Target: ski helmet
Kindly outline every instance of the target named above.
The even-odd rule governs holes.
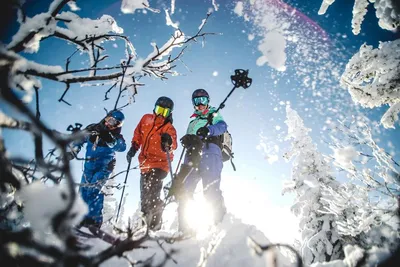
[[[106,122],[110,125],[114,127],[121,127],[123,124],[125,117],[123,113],[121,111],[117,110],[112,110],[114,111],[109,112],[105,119],[103,120]]]
[[[163,96],[158,98],[155,104],[157,107],[157,105],[164,108],[169,108],[172,112],[174,107],[174,103],[170,98]]]
[[[194,91],[192,95],[192,102],[193,106],[203,105],[207,106],[210,101],[210,97],[206,90],[202,89],[198,89]]]
[[[111,111],[109,115],[110,116],[121,122],[123,122],[125,118],[124,114],[121,111],[117,110],[113,110],[115,111]]]
[[[208,92],[204,89],[197,89],[193,92],[192,96],[192,100],[193,99],[197,97],[206,96],[204,97],[210,98]]]

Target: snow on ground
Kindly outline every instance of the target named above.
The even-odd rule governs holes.
[[[174,249],[179,251],[172,257],[177,261],[177,265],[170,259],[165,266],[204,266],[213,267],[228,266],[232,267],[255,266],[267,266],[267,259],[265,255],[261,257],[254,254],[248,246],[248,237],[252,238],[257,242],[264,245],[269,243],[268,239],[256,227],[242,223],[242,221],[236,218],[232,214],[227,214],[221,224],[217,226],[213,236],[212,234],[202,240],[190,239],[176,242],[172,244],[163,243],[163,248],[167,251]],[[164,259],[165,255],[155,241],[146,241],[143,245],[148,246],[148,249],[140,249],[126,253],[131,260],[145,260],[155,254],[154,261],[154,266]],[[100,266],[103,267],[112,267],[116,266],[121,267],[129,266],[126,260],[114,257]],[[108,244],[98,239],[89,239],[88,243],[94,246],[91,251],[91,253],[102,250],[108,247]],[[282,256],[278,257],[279,266],[292,266],[289,261]]]

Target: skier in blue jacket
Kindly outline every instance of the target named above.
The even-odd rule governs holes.
[[[223,166],[223,162],[221,148],[221,135],[227,131],[227,125],[220,114],[216,112],[216,108],[209,105],[210,97],[206,90],[202,89],[196,89],[192,95],[192,101],[194,108],[194,114],[190,117],[194,119],[189,124],[186,135],[181,138],[182,145],[187,149],[184,162],[181,167],[176,179],[178,183],[175,196],[177,197],[179,205],[178,209],[179,225],[179,229],[183,232],[191,231],[186,223],[185,214],[186,205],[193,196],[194,191],[198,182],[202,179],[203,191],[204,196],[213,209],[213,215],[214,223],[219,223],[223,218],[226,212],[223,195],[220,189],[221,174]]]
[[[88,213],[80,225],[83,226],[93,225],[100,227],[103,221],[102,211],[103,209],[104,195],[101,190],[115,167],[115,152],[121,152],[125,151],[126,147],[125,141],[121,133],[121,127],[125,118],[123,113],[117,109],[109,113],[100,123],[88,125],[85,129],[87,136],[82,140],[74,142],[71,151],[69,154],[69,159],[73,159],[79,152],[84,143],[86,143],[86,151],[84,169],[81,181],[80,193],[83,199],[88,206]]]

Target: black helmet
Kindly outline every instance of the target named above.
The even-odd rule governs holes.
[[[204,89],[196,89],[192,94],[192,100],[197,97],[206,96],[204,97],[210,98],[208,92]]]
[[[158,105],[164,108],[168,108],[171,109],[172,112],[174,107],[174,103],[170,98],[163,96],[159,98],[158,98],[155,104],[156,105]]]

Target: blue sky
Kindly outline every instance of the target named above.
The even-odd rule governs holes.
[[[123,110],[127,117],[122,132],[129,145],[134,130],[141,117],[146,113],[151,113],[157,98],[165,94],[175,101],[174,122],[179,137],[184,135],[193,108],[190,97],[193,90],[204,87],[211,94],[211,105],[218,106],[232,87],[229,78],[235,68],[250,69],[249,76],[253,78],[253,85],[247,90],[239,89],[232,95],[221,112],[228,125],[232,135],[237,171],[233,171],[229,163],[225,163],[223,173],[223,186],[226,190],[228,208],[251,221],[249,210],[264,208],[279,211],[279,207],[287,207],[293,202],[293,196],[281,196],[282,182],[290,177],[291,164],[284,161],[281,156],[288,151],[289,143],[284,139],[288,131],[285,123],[285,103],[289,102],[305,121],[306,126],[313,129],[311,135],[323,153],[332,153],[321,141],[327,132],[322,130],[327,119],[335,119],[355,114],[357,107],[353,104],[347,91],[340,88],[338,80],[328,77],[318,83],[314,91],[303,84],[304,73],[300,75],[296,68],[301,64],[302,55],[292,46],[287,49],[287,70],[280,73],[267,66],[257,66],[256,61],[260,54],[257,48],[259,37],[249,42],[247,34],[259,32],[254,25],[233,13],[234,1],[215,0],[221,6],[210,18],[205,28],[206,32],[222,33],[221,35],[207,36],[204,47],[199,43],[191,44],[181,60],[190,68],[189,72],[179,61],[176,70],[183,75],[163,81],[147,77],[141,80],[145,85],[139,89],[134,103]],[[318,16],[317,12],[321,1],[286,1],[311,19],[302,20],[291,29],[307,36],[311,20],[318,24],[329,36],[329,40],[323,47],[331,53],[308,67],[309,74],[326,67],[328,61],[342,71],[348,60],[364,42],[377,46],[379,41],[395,40],[396,35],[379,28],[371,8],[362,27],[362,34],[355,36],[351,33],[351,3],[341,1],[332,5],[325,16]],[[73,86],[65,98],[72,106],[57,101],[64,89],[62,84],[42,80],[43,86],[40,93],[42,119],[55,129],[64,132],[69,124],[79,122],[85,125],[99,121],[105,114],[103,108],[112,109],[116,94],[108,101],[103,101],[106,87],[87,87]],[[76,13],[82,17],[97,18],[104,14],[112,15],[135,46],[139,57],[146,57],[152,50],[150,41],[161,45],[170,37],[174,29],[165,25],[164,7],[169,7],[170,1],[150,1],[150,6],[163,10],[159,14],[137,11],[133,14],[121,14],[120,1],[108,0],[99,2],[89,1],[77,1],[81,10]],[[179,21],[181,29],[188,35],[193,34],[212,5],[211,0],[191,1],[176,0],[175,14],[171,16],[173,21]],[[74,51],[74,47],[58,40],[50,39],[42,42],[39,53],[25,55],[28,59],[51,65],[65,65],[65,59]],[[11,155],[31,156],[32,138],[27,134],[4,129],[5,144]],[[139,172],[135,170],[130,172],[126,213],[132,213],[136,210],[139,197]],[[397,150],[400,146],[398,126],[395,130],[381,128],[381,145],[386,148],[388,140],[392,142]],[[123,43],[117,40],[115,48],[111,43],[105,46],[110,57],[106,64],[112,65],[118,63],[118,59],[123,57]],[[50,1],[27,1],[27,14],[32,15],[46,10]],[[260,146],[263,141],[280,160],[270,165]],[[372,110],[358,109],[373,120],[378,120],[388,107]],[[117,172],[127,168],[125,153],[117,153]],[[72,66],[81,67],[88,63],[87,56],[74,57]],[[309,50],[321,43],[317,32],[310,35]],[[74,177],[80,179],[83,162],[73,162]],[[1,102],[2,109],[14,116],[18,115]],[[172,165],[175,169],[182,148],[175,152],[176,158]],[[16,29],[16,25],[10,25],[9,38]],[[125,176],[119,176],[116,182],[122,182]],[[237,199],[241,200],[242,206],[238,208]],[[119,191],[116,196],[119,201]]]

